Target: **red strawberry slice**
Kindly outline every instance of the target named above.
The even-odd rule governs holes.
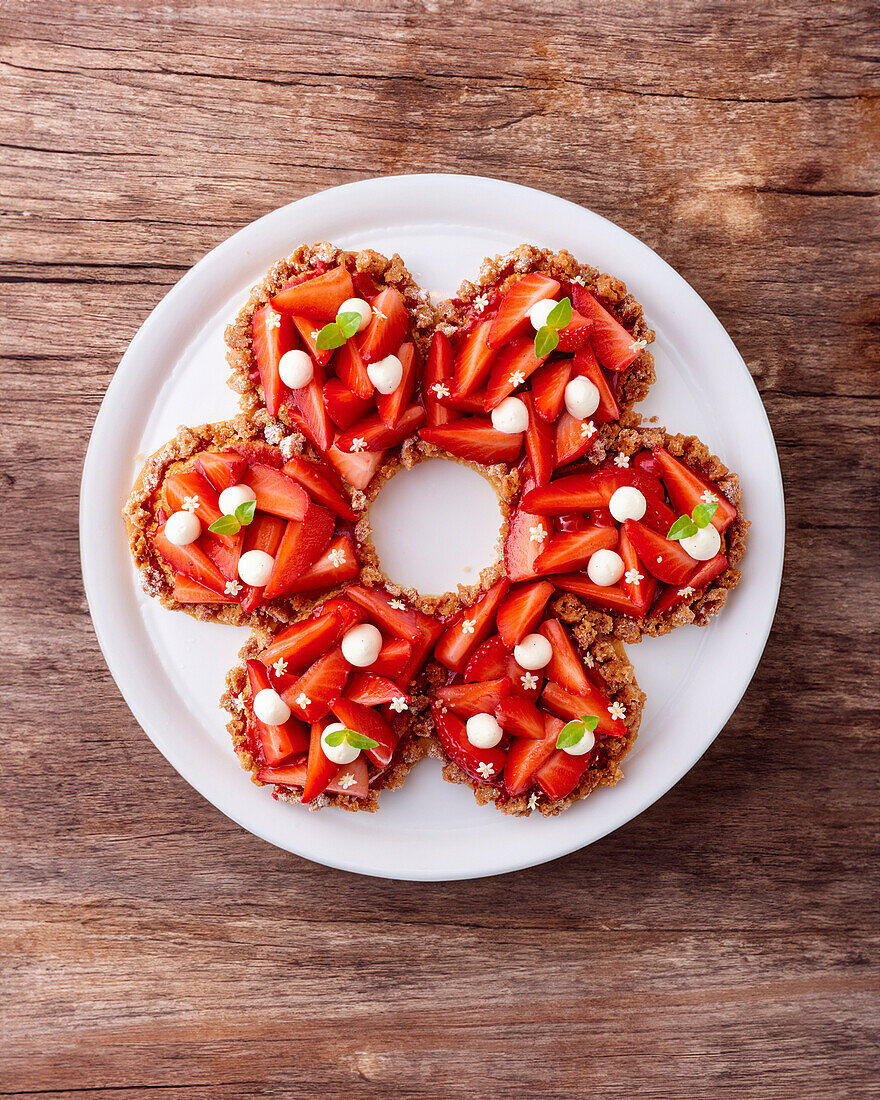
[[[250,486],[256,494],[256,504],[259,511],[294,520],[303,520],[310,505],[309,496],[298,482],[272,467],[259,464],[252,464],[247,472],[243,483]]]
[[[313,592],[319,589],[341,585],[357,577],[360,570],[355,548],[351,540],[347,536],[341,535],[331,541],[324,553],[308,568],[295,579],[287,589],[287,594]]]
[[[546,362],[532,376],[531,387],[538,416],[547,421],[555,421],[563,410],[565,387],[572,377],[573,359],[562,359]]]
[[[505,772],[505,788],[511,796],[522,794],[532,786],[535,773],[556,750],[556,741],[564,723],[547,714],[544,718],[544,730],[541,739],[526,738],[520,737],[514,738],[508,751]]]
[[[323,393],[326,376],[322,367],[315,363],[313,378],[308,385],[291,391],[287,406],[293,420],[319,451],[326,451],[332,443],[334,433],[333,426],[324,404]]]
[[[526,406],[529,414],[529,422],[525,437],[526,452],[537,484],[543,485],[549,482],[553,472],[555,460],[555,446],[552,426],[537,415],[532,395],[526,391],[519,396]]]
[[[543,517],[526,511],[521,507],[511,515],[504,551],[505,572],[512,583],[537,577],[535,563],[547,542],[550,533],[549,522]],[[523,479],[523,497],[536,485],[530,473]]]
[[[567,512],[584,512],[603,507],[608,503],[605,496],[597,486],[591,475],[579,474],[556,479],[548,485],[531,489],[522,495],[522,506],[536,514],[549,515],[560,515]]]
[[[271,466],[278,469],[283,465],[284,459],[279,449],[259,440],[254,439],[236,443],[236,451],[250,463],[254,462]]]
[[[381,714],[375,710],[346,698],[338,698],[333,704],[332,709],[338,720],[347,727],[376,741],[377,747],[363,750],[365,756],[380,769],[386,767],[390,762],[399,739]]]
[[[511,681],[507,676],[496,679],[482,682],[464,683],[444,686],[437,689],[436,696],[440,703],[450,709],[461,718],[467,719],[477,714],[493,714],[497,706],[511,694]]]
[[[497,356],[491,370],[485,403],[485,411],[491,411],[537,370],[547,357],[535,357],[533,339],[527,336],[508,343]]]
[[[295,682],[284,690],[283,696],[295,716],[315,723],[326,715],[331,705],[343,692],[350,667],[342,655],[341,647],[335,646],[311,665]]]
[[[591,526],[579,531],[563,533],[552,539],[536,561],[535,570],[542,574],[551,574],[576,570],[583,568],[598,549],[614,549],[618,541],[618,530],[612,526]]]
[[[243,531],[234,536],[221,537],[209,532],[203,532],[199,539],[199,544],[206,554],[217,566],[220,571],[227,580],[238,580],[238,563],[242,548],[244,535]]]
[[[333,350],[325,350],[319,351],[316,341],[323,323],[305,317],[292,315],[290,319],[305,348],[313,360],[316,368],[325,368],[333,354]]]
[[[535,774],[535,783],[554,801],[568,797],[575,788],[588,768],[594,753],[588,753],[576,756],[557,749]]]
[[[592,446],[598,433],[598,429],[593,420],[579,420],[571,416],[568,411],[564,409],[557,421],[555,445],[556,453],[556,464],[558,468],[584,455]]]
[[[238,602],[236,598],[223,593],[219,593],[200,584],[183,574],[175,572],[173,576],[174,584],[172,596],[177,602],[184,604],[217,603],[226,604]]]
[[[591,715],[598,719],[597,731],[611,736],[622,737],[626,736],[626,728],[623,720],[612,716],[610,712],[611,704],[604,694],[590,683],[588,691],[581,694],[575,695],[567,691],[557,683],[550,681],[544,687],[541,699],[542,705],[566,721],[577,719],[584,715]]]
[[[174,512],[182,509],[188,497],[199,502],[194,512],[205,530],[221,516],[217,492],[203,474],[196,469],[179,470],[166,479],[164,485],[165,496],[169,506]],[[229,544],[229,537],[224,540]]]
[[[164,527],[151,536],[155,549],[174,571],[217,593],[225,593],[226,579],[214,563],[195,542],[182,546],[173,545],[165,536]]]
[[[252,320],[252,348],[264,394],[265,404],[270,416],[276,416],[281,406],[286,389],[280,377],[279,368],[280,359],[284,352],[294,346],[294,339],[289,320],[275,311],[271,306],[265,306],[254,313]]]
[[[511,588],[499,608],[497,616],[497,628],[502,641],[508,650],[512,650],[527,634],[531,633],[540,621],[548,601],[554,590],[553,584],[547,581],[536,581]]]
[[[370,303],[378,294],[380,289],[370,275],[365,272],[354,271],[352,275],[356,295]]]
[[[387,639],[383,644],[378,658],[371,667],[373,674],[399,682],[412,654],[412,645],[402,638]]]
[[[377,706],[401,699],[408,705],[411,701],[409,696],[392,680],[371,671],[354,671],[349,678],[346,688],[345,697],[353,702],[366,706]]]
[[[314,564],[327,547],[332,537],[335,525],[335,518],[331,512],[315,504],[310,504],[304,520],[289,520],[276,553],[273,570],[262,596],[267,601],[290,591],[295,581],[310,567]]]
[[[383,590],[352,585],[346,591],[346,596],[356,604],[364,609],[374,621],[396,636],[404,638],[414,646],[427,640],[433,643],[443,631],[443,625],[432,618],[413,608],[392,606],[404,602],[391,596]]]
[[[642,564],[625,528],[621,527],[617,551],[623,560],[626,572],[620,582],[620,588],[640,611],[640,617],[646,613],[656,592],[657,582],[646,568]]]
[[[442,405],[448,409],[467,414],[483,416],[485,414],[486,390],[477,390],[467,395],[460,395],[454,391],[449,396],[442,396],[438,399]]]
[[[344,596],[332,598],[323,602],[318,610],[319,615],[334,613],[338,615],[342,621],[342,630],[343,634],[355,626],[365,621],[368,617],[366,611],[344,597]]]
[[[495,783],[504,768],[506,759],[504,752],[498,748],[480,749],[472,745],[467,738],[465,724],[462,719],[448,710],[444,711],[432,703],[432,715],[436,731],[441,744],[448,757],[470,777],[480,783]]]
[[[691,589],[694,594],[701,593],[707,586],[713,580],[728,568],[728,560],[724,554],[720,552],[713,558],[702,563],[687,580],[685,585],[668,587],[662,592],[653,608],[652,613],[658,615],[663,613],[689,597],[687,590]]]
[[[571,320],[567,326],[559,331],[559,340],[556,351],[562,353],[568,353],[576,351],[584,347],[588,342],[590,330],[593,324],[592,320],[583,316],[574,309]]]
[[[335,443],[326,453],[327,459],[338,473],[354,488],[360,490],[366,489],[382,462],[385,454],[384,450],[366,451],[358,453],[350,453],[340,450]]]
[[[454,623],[446,628],[435,648],[434,658],[453,671],[463,672],[472,653],[488,636],[493,629],[498,608],[506,595],[510,584],[504,578],[495,584],[474,604],[460,612]]]
[[[293,624],[278,634],[260,656],[260,660],[268,667],[280,660],[285,661],[291,669],[297,671],[305,669],[327,651],[339,638],[342,632],[343,621],[340,615],[332,611],[323,614],[318,618]]]
[[[369,780],[367,762],[359,757],[353,763],[341,767],[333,765],[337,770],[336,775],[322,788],[329,793],[336,793],[357,798],[366,798],[369,792]],[[307,763],[304,761],[277,768],[262,768],[257,774],[257,779],[262,782],[291,787],[303,787],[306,781],[307,771]],[[351,783],[350,778],[356,780]]]
[[[262,749],[263,761],[269,766],[274,766],[295,755],[306,751],[309,744],[309,735],[304,724],[291,717],[287,722],[279,725],[269,725],[257,718],[253,711],[253,699],[259,691],[272,687],[266,668],[261,662],[249,659],[246,663],[249,691],[249,719],[255,730]]]
[[[401,382],[391,394],[376,393],[375,398],[380,419],[388,427],[393,429],[397,426],[410,401],[414,389],[417,365],[420,366],[414,345],[410,343],[402,343],[395,353],[402,364],[403,370]]]
[[[573,369],[574,375],[587,377],[597,387],[600,397],[600,402],[592,417],[598,424],[617,420],[620,415],[620,408],[613,392],[596,358],[591,345],[587,343],[575,354]]]
[[[424,441],[444,449],[456,456],[485,465],[515,462],[522,448],[522,435],[502,433],[493,428],[489,420],[479,420],[475,418],[423,429],[418,433]]]
[[[358,349],[364,363],[368,364],[378,361],[395,352],[406,337],[409,324],[409,319],[403,299],[397,290],[391,287],[387,287],[377,295],[372,304],[373,316],[367,327],[357,338]]]
[[[508,675],[507,669],[508,653],[500,636],[494,635],[481,644],[472,655],[467,664],[463,678],[466,683],[496,679]]]
[[[196,460],[195,465],[211,484],[218,494],[232,485],[239,483],[247,465],[247,459],[235,451],[219,452],[206,451],[200,454]]]
[[[583,573],[554,575],[554,584],[558,588],[575,594],[586,603],[592,606],[637,618],[641,618],[643,614],[641,607],[637,604],[618,586],[599,586],[590,581]]]
[[[283,535],[286,524],[283,518],[265,513],[258,512],[252,523],[245,528],[242,544],[242,553],[252,550],[261,550],[274,557]],[[251,612],[262,604],[264,587],[245,585],[238,598],[243,610]]]
[[[658,579],[669,584],[684,584],[686,579],[694,570],[696,562],[681,546],[679,542],[668,539],[638,521],[626,520],[624,526],[630,542],[647,570]]]
[[[353,452],[384,450],[396,446],[418,429],[424,422],[426,414],[423,406],[412,404],[404,411],[393,428],[386,426],[378,414],[364,418],[337,438],[335,445],[340,451],[352,453],[356,441],[358,449]]]
[[[367,400],[373,395],[374,388],[354,339],[350,338],[336,351],[333,360],[333,366],[338,379],[351,391],[358,397]]]
[[[342,382],[337,378],[331,378],[324,384],[322,393],[323,403],[329,417],[338,428],[344,431],[353,424],[367,415],[372,407],[372,399],[365,399],[357,396]]]
[[[306,767],[306,774],[302,794],[302,803],[306,804],[312,801],[327,789],[329,785],[343,769],[324,754],[321,742],[321,736],[326,723],[317,721],[311,724],[310,742]],[[350,768],[349,764],[346,769]]]
[[[603,367],[615,371],[624,371],[639,356],[646,345],[644,341],[635,339],[608,310],[602,306],[592,292],[575,284],[573,288],[573,304],[575,309],[594,323],[589,335],[590,342],[598,360]]]
[[[465,339],[459,348],[456,357],[453,393],[460,397],[464,397],[482,387],[489,374],[495,353],[488,345],[487,340],[492,325],[492,321],[485,321],[478,325]]]
[[[662,471],[662,478],[673,505],[680,512],[690,515],[696,505],[707,502],[717,502],[718,506],[711,522],[722,534],[738,514],[737,510],[727,499],[716,485],[676,459],[663,448],[659,447],[654,449],[653,454]],[[715,500],[709,501],[710,495]]]
[[[541,625],[539,632],[550,642],[552,650],[551,660],[544,670],[549,680],[554,681],[573,694],[582,695],[591,692],[591,685],[584,670],[584,664],[572,639],[566,629],[558,620],[549,619]]]
[[[423,398],[426,409],[428,426],[433,427],[444,424],[453,418],[452,413],[439,402],[434,386],[450,388],[449,381],[454,373],[454,361],[452,345],[448,337],[437,330],[433,335],[422,383]]]
[[[541,713],[533,703],[526,698],[512,694],[499,702],[495,709],[495,715],[496,719],[505,731],[516,736],[536,740],[543,739],[545,735],[544,726],[544,720]]]
[[[282,469],[284,474],[295,479],[306,489],[312,499],[328,508],[337,515],[352,522],[357,522],[357,516],[341,491],[341,483],[336,482],[335,476],[325,467],[320,467],[315,463],[298,455],[287,462]]]
[[[344,266],[340,265],[317,277],[280,290],[271,301],[275,308],[320,322],[326,323],[334,320],[342,303],[355,295],[351,276]]]
[[[488,343],[490,347],[497,348],[511,340],[527,333],[532,328],[528,315],[532,307],[540,301],[556,297],[560,289],[560,283],[556,280],[537,273],[531,273],[514,284],[501,300],[489,334]]]

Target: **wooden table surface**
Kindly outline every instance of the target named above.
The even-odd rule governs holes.
[[[0,10],[3,377],[4,768],[2,810],[2,1096],[239,1098],[246,1096],[843,1098],[877,1096],[877,656],[878,28],[871,2],[750,2],[491,4],[484,0],[147,3],[7,0]],[[316,190],[378,174],[433,171],[482,173],[549,190],[606,215],[650,244],[688,279],[724,322],[754,374],[778,440],[789,507],[786,571],[775,629],[751,688],[713,748],[673,791],[625,828],[573,856],[513,876],[441,885],[382,882],[328,870],[271,848],[224,818],[177,776],[136,725],[99,654],[81,586],[76,529],[79,473],[95,414],[123,350],[154,305],[204,252],[270,209]]]

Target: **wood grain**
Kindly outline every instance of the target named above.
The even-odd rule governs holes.
[[[491,5],[484,0],[163,3],[7,0],[0,10],[2,468],[4,713],[1,1095],[63,1097],[397,1096],[848,1098],[878,1096],[877,845],[877,397],[880,84],[876,8],[868,2],[691,3]],[[202,801],[149,745],[117,692],[96,645],[81,588],[76,530],[77,484],[91,425],[115,365],[143,318],[194,261],[242,225],[280,204],[325,187],[380,173],[459,171],[492,175],[550,190],[607,215],[651,244],[699,290],[729,329],[760,387],[779,445],[788,500],[788,553],[779,613],[765,658],[740,707],[706,757],[668,796],[624,829],[570,858],[509,877],[440,886],[378,882],[319,868],[261,844]]]

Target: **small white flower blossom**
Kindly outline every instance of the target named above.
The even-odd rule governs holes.
[[[580,275],[577,275],[571,278],[571,283],[581,286],[585,286],[585,281],[584,277]]]
[[[686,599],[692,597],[695,593],[695,589],[689,585],[678,590],[678,595]]]
[[[270,328],[280,328],[281,320],[281,314],[271,310],[266,316],[266,321]]]
[[[405,602],[399,599],[393,599],[390,603],[390,607],[397,610],[406,610],[406,606]]]
[[[529,541],[532,542],[541,543],[546,539],[547,535],[545,527],[539,523],[529,528]]]
[[[537,676],[530,672],[527,672],[521,676],[520,681],[524,690],[529,691],[536,690],[538,685],[538,680]]]
[[[285,675],[287,671],[288,665],[287,661],[281,657],[271,666],[278,677]]]
[[[595,423],[591,420],[581,423],[580,433],[583,438],[593,435],[596,431]]]
[[[350,446],[350,451],[353,453],[359,453],[367,449],[366,439],[362,437],[358,437],[353,439]]]
[[[181,510],[191,513],[196,512],[200,505],[199,495],[185,496],[181,506]]]
[[[532,792],[528,799],[528,806],[529,810],[535,810],[537,806],[538,802],[538,796],[536,792]]]
[[[647,347],[647,341],[643,339],[638,339],[633,341],[632,346],[631,345],[633,351],[637,351],[639,352],[643,350]]]
[[[238,712],[243,712],[245,708],[243,697],[239,694],[232,696],[231,702],[234,710]]]
[[[595,662],[593,657],[591,653],[587,652],[581,654],[584,664],[589,668],[595,668]]]
[[[334,568],[338,568],[344,564],[346,557],[345,553],[342,549],[337,547],[330,551],[329,558]]]
[[[383,320],[387,320],[387,315],[382,312],[377,306],[372,306],[372,312],[374,315],[376,317]]]
[[[238,595],[242,589],[242,585],[238,582],[234,580],[228,580],[225,585],[225,594],[234,597],[238,596]]]
[[[305,693],[301,691],[295,700],[295,704],[302,709],[305,709],[311,705],[311,700]]]
[[[643,575],[639,573],[637,569],[634,568],[627,571],[624,576],[625,581],[630,584],[638,584],[644,579]]]
[[[475,630],[476,621],[471,619],[464,619],[461,625],[463,634],[473,634]]]
[[[436,397],[441,398],[450,397],[450,391],[449,387],[442,383],[439,382],[434,384],[431,388]]]
[[[524,384],[525,380],[525,376],[523,372],[517,370],[510,378],[510,383],[514,389]]]
[[[357,782],[352,773],[347,772],[337,780],[339,786],[346,790]]]
[[[391,709],[397,713],[401,713],[409,709],[408,703],[404,697],[401,696],[393,698],[390,704]]]
[[[630,464],[630,460],[628,456],[624,454],[618,454],[614,459],[615,466],[622,468],[628,468]]]
[[[311,335],[311,340],[316,341],[319,335],[320,330],[312,330],[310,335]]]
[[[482,762],[477,766],[477,770],[483,779],[490,779],[494,774],[494,766],[488,762]]]
[[[476,296],[475,297],[472,304],[474,309],[477,313],[482,313],[488,305],[489,298],[487,294],[483,293]]]
[[[612,719],[618,719],[622,721],[626,718],[626,710],[624,706],[617,701],[616,701],[608,707],[608,711]]]
[[[700,500],[705,503],[717,503],[719,500],[718,496],[714,493],[707,489],[702,494]]]

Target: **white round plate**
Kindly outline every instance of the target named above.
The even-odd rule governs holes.
[[[774,616],[782,570],[784,527],[782,484],[774,442],[763,406],[745,364],[720,323],[693,289],[648,247],[609,221],[558,197],[492,179],[449,174],[371,179],[318,193],[270,213],[219,245],[182,278],[140,327],[112,380],[94,426],[83,474],[79,520],[83,576],[96,633],[111,672],[141,727],[180,774],[221,811],[264,840],[311,860],[363,874],[401,879],[446,880],[508,872],[553,859],[589,844],[633,818],[673,786],[711,744],[734,710],[756,669]],[[402,790],[383,794],[378,815],[326,810],[314,813],[273,801],[269,788],[251,784],[234,756],[217,699],[246,632],[165,611],[142,593],[129,557],[120,512],[140,463],[184,423],[200,424],[234,415],[236,397],[226,386],[223,329],[270,264],[305,240],[399,253],[424,288],[446,295],[477,273],[481,259],[526,242],[563,249],[625,280],[658,335],[653,347],[659,379],[640,410],[675,431],[695,432],[743,478],[745,511],[753,524],[743,580],[716,622],[704,629],[689,627],[629,648],[639,683],[649,695],[638,741],[625,762],[626,778],[616,787],[599,790],[558,818],[515,819],[475,803],[471,789],[442,782],[439,763],[427,759],[414,769]],[[392,541],[384,564],[390,574],[416,565],[427,588],[433,576],[442,590],[452,562],[487,565],[498,517],[493,517],[417,547]],[[479,478],[452,486],[445,463],[433,463],[409,486],[405,473],[386,512],[442,489],[464,514],[481,514],[491,503]]]

